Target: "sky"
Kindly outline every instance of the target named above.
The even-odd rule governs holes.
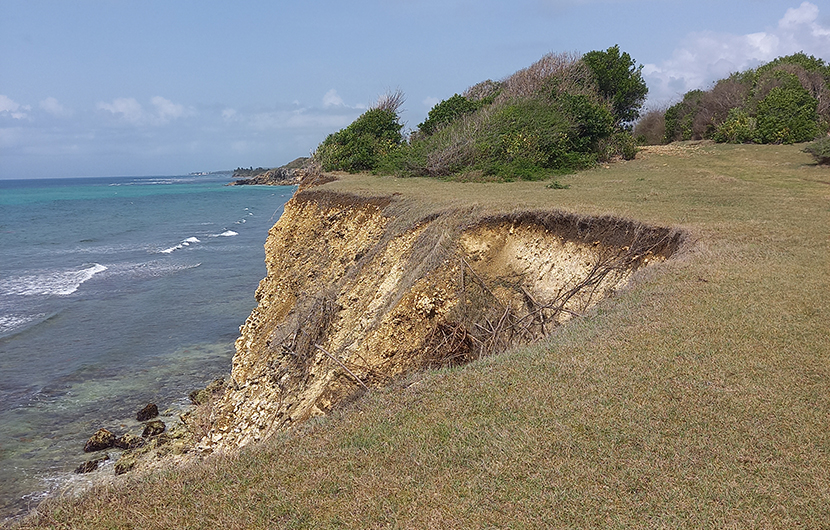
[[[640,65],[649,88],[648,108],[660,107],[679,100],[688,89],[706,88],[722,77],[801,50],[830,62],[830,1],[736,0],[367,0],[243,0],[221,2],[209,0],[0,0],[0,179],[97,176],[171,175],[249,167],[275,167],[311,153],[327,135],[348,125],[384,93],[400,89],[406,98],[401,117],[406,129],[415,129],[434,104],[486,79],[499,80],[553,52],[582,53],[618,45]]]

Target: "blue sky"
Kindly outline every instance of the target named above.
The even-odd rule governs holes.
[[[402,117],[408,128],[416,128],[433,104],[485,79],[497,80],[528,66],[548,52],[589,52],[618,44],[643,66],[653,107],[677,100],[686,90],[705,87],[723,76],[799,50],[830,61],[830,2],[763,0],[509,0],[360,0],[254,1],[0,0],[0,178],[176,174],[254,166],[276,166],[310,153],[329,134],[347,125],[384,92],[400,88],[407,97]]]

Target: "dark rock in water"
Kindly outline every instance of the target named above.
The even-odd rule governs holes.
[[[92,461],[87,461],[79,465],[73,472],[77,474],[82,474],[91,472],[96,470],[98,466],[98,460],[90,460]]]
[[[121,449],[128,450],[134,449],[140,447],[144,445],[145,441],[142,437],[137,436],[133,434],[127,433],[116,439],[114,443],[114,447]]]
[[[113,447],[116,438],[113,433],[104,428],[101,428],[92,435],[86,443],[84,447],[84,452],[94,452]]]
[[[144,438],[161,434],[166,428],[165,424],[160,420],[155,420],[145,424],[145,428],[142,434]]]
[[[151,419],[157,417],[159,413],[157,405],[153,403],[149,403],[143,408],[138,412],[136,417],[137,421],[143,422]]]
[[[135,466],[137,462],[137,458],[136,455],[129,453],[124,453],[115,464],[114,469],[116,475],[120,475],[128,472],[132,470]]]
[[[74,471],[75,473],[80,474],[88,473],[94,471],[98,468],[98,464],[109,459],[109,455],[104,455],[103,457],[98,459],[87,461],[79,465]]]

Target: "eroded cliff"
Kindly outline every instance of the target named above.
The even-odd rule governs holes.
[[[464,210],[422,211],[401,196],[357,196],[314,188],[298,192],[287,205],[265,244],[267,272],[256,293],[258,304],[240,330],[229,386],[213,412],[211,429],[200,445],[207,449],[244,446],[317,415],[324,414],[349,397],[423,367],[459,364],[543,337],[569,318],[579,315],[626,284],[637,269],[667,259],[679,246],[682,234],[672,230],[609,217],[585,217],[559,212],[516,212],[494,215],[474,206]]]

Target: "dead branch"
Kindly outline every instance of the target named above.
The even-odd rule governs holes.
[[[323,353],[338,364],[342,368],[358,382],[365,390],[370,391],[369,387],[355,374],[338,359],[331,354],[319,345],[315,343],[314,347]]]

